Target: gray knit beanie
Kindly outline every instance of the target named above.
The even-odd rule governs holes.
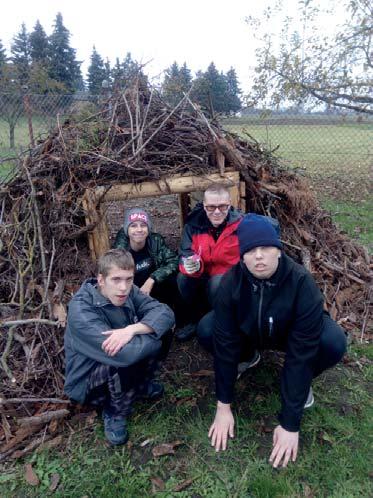
[[[147,212],[144,210],[140,208],[131,208],[125,212],[125,214],[123,226],[125,234],[128,235],[128,228],[130,224],[134,222],[141,221],[147,224],[149,232],[151,232],[152,227],[150,218]]]

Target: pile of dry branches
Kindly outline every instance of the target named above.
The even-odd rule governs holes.
[[[81,281],[95,270],[89,257],[87,234],[95,225],[87,226],[82,196],[87,189],[119,183],[155,181],[173,174],[202,174],[221,171],[225,166],[238,170],[245,181],[247,211],[269,214],[279,219],[286,248],[295,258],[309,266],[325,295],[328,309],[347,329],[365,339],[368,313],[370,260],[365,250],[349,240],[335,228],[328,215],[319,208],[307,185],[295,175],[280,167],[274,157],[253,140],[246,141],[222,130],[217,123],[207,120],[203,114],[190,100],[188,95],[173,109],[164,103],[158,93],[140,80],[134,86],[102,103],[102,109],[83,119],[72,118],[59,126],[46,140],[36,146],[23,160],[15,174],[0,186],[0,377],[3,388],[0,412],[3,418],[3,429],[0,438],[10,437],[6,413],[16,405],[20,414],[27,405],[18,399],[61,397],[63,392],[63,326],[65,305]]]

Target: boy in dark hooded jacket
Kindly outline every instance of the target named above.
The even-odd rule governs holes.
[[[131,407],[136,396],[143,395],[153,398],[163,393],[163,386],[154,382],[153,377],[159,361],[166,357],[171,339],[171,330],[174,324],[174,315],[170,308],[143,293],[133,284],[134,274],[134,262],[132,257],[127,251],[115,249],[109,251],[98,260],[98,277],[86,280],[70,302],[64,343],[66,363],[65,382],[65,392],[73,400],[80,403],[93,404],[103,408],[103,416],[106,439],[113,445],[124,444],[128,438],[126,419],[131,412]]]
[[[323,297],[310,273],[282,252],[282,244],[273,226],[266,217],[248,213],[237,228],[241,260],[223,277],[215,303],[214,311],[204,317],[199,327],[207,348],[214,349],[217,403],[216,417],[209,431],[211,443],[217,451],[226,449],[228,436],[233,437],[234,420],[230,405],[232,401],[234,384],[237,376],[237,366],[243,351],[258,349],[280,350],[285,352],[285,361],[281,377],[281,393],[282,407],[279,417],[279,424],[274,430],[273,447],[269,462],[275,467],[281,464],[285,467],[290,459],[296,460],[298,448],[299,430],[303,409],[312,405],[314,401],[311,385],[312,379],[341,360],[346,348],[345,332],[335,323],[323,309]]]

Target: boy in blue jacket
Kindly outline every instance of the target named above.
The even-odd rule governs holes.
[[[114,445],[124,444],[127,440],[126,418],[129,414],[136,395],[146,395],[152,398],[163,393],[163,387],[152,380],[158,362],[166,357],[169,348],[171,336],[170,331],[174,324],[174,315],[170,308],[140,291],[133,283],[134,275],[134,260],[129,252],[121,249],[114,249],[109,251],[98,260],[98,277],[86,280],[69,304],[65,342],[66,370],[65,391],[69,397],[77,402],[93,404],[103,408],[105,435],[109,442]]]
[[[266,217],[250,213],[244,217],[237,230],[241,260],[224,276],[215,302],[214,311],[204,317],[200,326],[206,347],[214,350],[217,404],[216,416],[209,432],[211,443],[217,451],[226,449],[228,436],[234,437],[234,420],[230,405],[232,401],[234,385],[237,375],[237,367],[243,352],[265,349],[285,351],[285,361],[281,376],[281,393],[282,407],[279,416],[279,425],[275,428],[270,463],[275,467],[287,465],[290,459],[295,462],[297,456],[300,424],[304,408],[311,406],[314,401],[311,385],[312,379],[341,360],[346,348],[346,337],[344,332],[323,309],[323,297],[310,273],[282,252],[282,245],[276,230]],[[208,330],[213,330],[213,334],[207,334]]]

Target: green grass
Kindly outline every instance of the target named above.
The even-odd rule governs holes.
[[[299,169],[316,181],[317,189],[327,181],[332,184],[336,183],[332,193],[351,200],[352,196],[357,194],[359,199],[369,197],[369,177],[373,151],[372,135],[373,129],[373,124],[309,125],[272,125],[268,126],[249,123],[243,126],[242,121],[240,125],[226,125],[227,129],[245,137],[247,133],[256,139],[259,143],[272,150],[277,148],[273,154],[282,159],[283,163],[291,168]],[[340,192],[334,191],[339,188]]]
[[[373,253],[373,225],[372,221],[373,204],[370,188],[370,173],[373,151],[373,143],[371,139],[373,130],[373,124],[356,124],[351,123],[315,125],[308,124],[286,125],[282,124],[258,125],[256,121],[242,118],[238,120],[239,124],[225,124],[227,129],[249,139],[248,134],[264,146],[273,149],[279,146],[274,153],[284,165],[309,178],[311,187],[317,196],[322,207],[330,212],[334,221],[351,237],[355,239],[360,243],[367,246],[369,251]]]
[[[325,198],[322,202],[321,201],[323,208],[329,211],[335,223],[351,237],[359,241],[359,242],[367,247],[369,252],[373,253],[373,200],[371,199],[363,200],[359,203],[335,200],[330,198]]]
[[[273,427],[275,423],[274,415],[279,407],[278,367],[269,359],[252,374],[238,383],[237,401],[234,409],[236,417],[236,438],[230,441],[227,452],[216,453],[209,445],[207,431],[214,414],[215,401],[210,392],[198,398],[196,405],[174,403],[175,396],[192,395],[198,391],[198,381],[187,376],[178,384],[182,372],[167,377],[167,393],[164,400],[153,405],[139,404],[130,423],[130,445],[119,448],[110,448],[105,444],[101,422],[65,435],[65,445],[60,449],[33,455],[25,460],[32,463],[41,483],[36,487],[25,484],[23,462],[9,464],[2,469],[0,480],[0,495],[8,497],[37,497],[47,495],[52,475],[56,473],[60,476],[60,484],[53,497],[139,497],[152,496],[152,482],[156,477],[165,489],[156,492],[159,497],[194,497],[293,498],[307,496],[335,498],[365,498],[372,495],[371,468],[371,422],[373,414],[369,389],[372,378],[372,366],[365,362],[361,368],[341,365],[322,376],[314,384],[316,406],[305,413],[301,434],[300,452],[297,462],[286,469],[273,470],[267,462],[270,451],[272,434],[268,432],[267,426]],[[184,443],[174,449],[176,454],[154,458],[151,451],[157,444],[176,441]],[[357,359],[363,354],[373,360],[372,347],[356,348],[349,355]],[[177,485],[191,479],[190,486],[179,492],[174,491]],[[181,392],[188,384],[192,384],[188,392]]]
[[[21,151],[27,149],[30,143],[30,139],[27,119],[24,117],[20,117],[15,128],[15,143],[16,147],[14,149],[10,148],[9,137],[9,125],[4,120],[0,118],[0,159],[10,159],[4,162],[0,162],[0,179],[5,177],[11,170],[15,164],[15,161],[11,158],[16,158]],[[34,116],[33,119],[33,131],[35,140],[41,134],[45,134],[48,128],[47,122],[43,118]]]

